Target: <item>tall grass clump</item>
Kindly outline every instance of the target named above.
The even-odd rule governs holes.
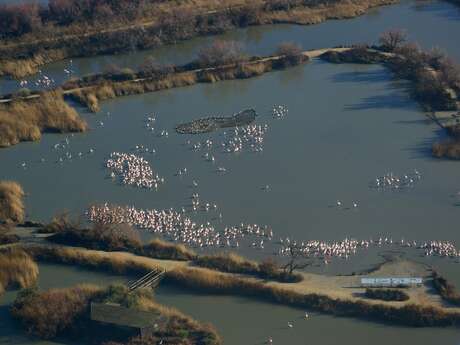
[[[39,98],[31,100],[13,100],[10,104],[0,105],[0,147],[5,147],[17,144],[22,141],[35,141],[40,139],[43,132],[56,132],[60,133],[75,132],[81,132],[87,130],[87,123],[80,117],[76,111],[65,102],[62,96],[58,91],[53,92],[43,92]]]
[[[26,252],[18,249],[10,249],[0,253],[0,291],[5,290],[8,288],[15,288],[17,287],[24,288],[32,286],[37,281],[39,270],[37,265],[33,260]]]
[[[24,192],[20,184],[16,182],[12,181],[0,181],[0,223],[20,223],[24,221],[25,214],[24,203],[23,205]]]

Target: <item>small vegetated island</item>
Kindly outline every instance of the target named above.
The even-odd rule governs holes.
[[[228,117],[210,117],[196,120],[176,126],[176,132],[180,134],[195,134],[206,133],[214,131],[221,128],[225,128],[242,126],[247,125],[253,122],[256,118],[257,114],[254,109],[247,109]]]

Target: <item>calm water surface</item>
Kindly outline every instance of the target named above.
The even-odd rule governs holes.
[[[288,236],[300,239],[338,240],[346,237],[365,238],[384,236],[419,240],[434,239],[450,240],[460,246],[460,236],[456,228],[459,218],[458,199],[460,165],[455,162],[433,160],[430,156],[431,142],[442,135],[437,127],[428,121],[415,103],[406,96],[403,84],[393,82],[386,70],[378,66],[334,65],[316,61],[287,71],[271,73],[255,79],[224,82],[165,91],[103,102],[100,114],[89,114],[79,109],[94,130],[80,135],[45,135],[39,143],[25,143],[0,151],[0,178],[17,179],[27,192],[27,211],[30,218],[46,220],[59,210],[68,209],[80,215],[90,203],[107,202],[146,208],[179,208],[190,204],[192,178],[198,180],[201,199],[218,204],[218,212],[190,216],[198,221],[210,221],[220,229],[240,222],[266,224],[274,229],[275,237]],[[303,311],[231,297],[194,296],[182,291],[160,289],[158,298],[202,320],[215,323],[228,344],[261,344],[271,335],[278,344],[337,343],[338,334],[343,344],[391,343],[460,344],[460,331],[449,329],[410,329],[318,315],[306,322],[300,320]],[[460,48],[451,34],[460,31],[460,16],[456,7],[438,2],[422,5],[408,3],[377,10],[368,15],[348,21],[336,21],[308,27],[286,26],[259,27],[236,31],[225,36],[243,42],[252,53],[267,54],[282,40],[300,41],[305,49],[355,42],[372,41],[385,29],[396,27],[406,28],[412,37],[427,47],[438,45],[460,61]],[[212,151],[217,160],[214,165],[201,158],[205,151],[193,152],[183,143],[188,139],[196,142],[211,138],[218,143],[223,133],[190,137],[174,134],[174,126],[179,123],[214,114],[228,115],[247,107],[254,107],[259,114],[257,124],[268,124],[263,153],[224,154],[217,148]],[[144,155],[166,182],[157,192],[121,186],[108,179],[104,163],[111,151],[128,151],[140,144],[156,149],[157,155]],[[400,192],[380,192],[368,187],[375,177],[391,171],[400,175],[414,170],[422,172],[422,179],[413,189]],[[78,74],[99,70],[108,60],[127,65],[139,64],[147,53],[73,60]],[[160,61],[187,62],[208,39],[199,39],[176,46],[155,51]],[[315,268],[326,273],[350,272],[381,260],[377,250],[367,254],[361,253],[347,262],[340,260],[327,267]],[[427,262],[433,264],[460,286],[459,264],[446,259],[432,259]],[[85,153],[83,158],[56,164],[65,151],[53,150],[53,146],[67,138],[74,158],[79,151]],[[169,138],[161,138],[145,129],[145,119],[153,113],[157,116],[156,133],[164,129],[170,132]],[[269,111],[274,104],[287,105],[290,114],[283,120],[273,120]],[[56,64],[46,68],[46,73],[58,75],[65,64]],[[239,251],[248,256],[262,256],[261,252],[242,246]],[[189,175],[182,178],[173,175],[182,167],[188,167]],[[225,166],[229,172],[223,176],[216,173],[216,166]],[[17,86],[4,81],[0,85],[5,91]],[[291,331],[286,328],[287,321],[294,321],[296,325]],[[360,203],[358,209],[348,209],[354,200]],[[341,209],[334,207],[337,199],[346,205]],[[268,184],[271,189],[267,192],[260,188]],[[61,281],[61,274],[51,273]],[[221,222],[217,216],[220,211],[223,217]],[[20,167],[25,161],[28,169]],[[92,147],[94,154],[86,154]]]

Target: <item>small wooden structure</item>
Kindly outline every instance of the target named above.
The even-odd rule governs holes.
[[[373,287],[377,288],[384,287],[408,287],[421,286],[423,282],[423,279],[418,277],[387,277],[383,278],[373,277],[368,277],[364,278],[361,278],[361,287],[368,287],[372,288]]]
[[[91,319],[94,327],[93,331],[102,336],[102,333],[109,334],[111,339],[125,339],[128,337],[139,336],[142,338],[150,336],[157,328],[161,327],[165,321],[160,313],[143,311],[131,308],[127,308],[114,303],[91,303],[90,319]]]
[[[137,289],[142,288],[149,287],[154,288],[157,286],[164,275],[166,270],[163,268],[158,268],[160,269],[155,269],[151,271],[139,279],[128,283],[128,287],[130,291],[133,291]]]

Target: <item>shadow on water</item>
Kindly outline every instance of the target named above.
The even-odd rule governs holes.
[[[341,83],[349,83],[362,82],[366,83],[383,82],[388,81],[390,78],[388,72],[382,69],[383,70],[371,71],[360,71],[344,72],[336,74],[330,79],[334,82]]]
[[[460,21],[460,8],[453,4],[446,4],[439,1],[422,1],[414,3],[413,8],[418,12],[424,12],[436,15],[448,20],[456,21]]]
[[[344,109],[347,111],[366,110],[373,109],[413,109],[414,105],[410,99],[406,97],[402,97],[400,91],[396,91],[388,94],[379,95],[367,97],[363,98],[361,102],[356,104],[346,105]]]

